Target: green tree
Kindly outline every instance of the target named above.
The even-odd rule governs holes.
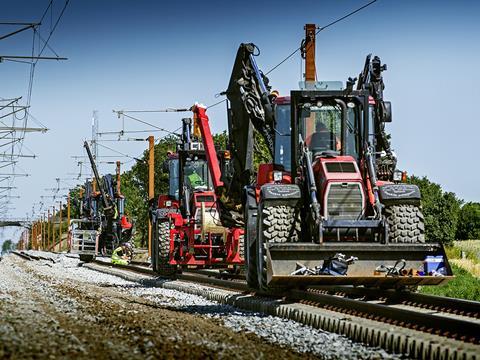
[[[462,206],[461,210],[460,210],[456,235],[458,239],[462,240],[473,239],[480,239],[480,203],[468,202]]]
[[[449,243],[455,240],[460,209],[462,201],[458,199],[454,193],[443,191],[440,185],[432,182],[425,177],[410,176],[409,182],[420,187],[422,198],[421,202],[425,219],[425,233],[427,241],[438,241],[444,243]]]
[[[254,168],[257,172],[259,164],[271,163],[273,159],[270,154],[267,144],[264,139],[256,129],[254,132],[254,140],[255,138],[253,153],[254,161]]]
[[[213,140],[217,148],[221,150],[225,150],[227,149],[228,139],[228,135],[226,131],[224,131],[222,132],[217,134],[213,134]]]
[[[80,218],[80,214],[81,194],[84,190],[84,189],[82,185],[76,185],[75,188],[74,188],[69,191],[70,199],[70,215],[71,219],[76,219]]]
[[[2,245],[2,254],[8,252],[14,248],[14,246],[11,240],[9,239],[7,240],[5,240]]]

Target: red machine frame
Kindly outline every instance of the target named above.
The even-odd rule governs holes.
[[[198,216],[200,211],[212,211],[218,214],[217,196],[213,190],[195,190],[191,194],[185,193],[182,188],[179,192],[179,201],[171,195],[160,195],[157,204],[157,208],[164,216],[156,220],[160,222],[169,222],[169,247],[168,264],[175,266],[185,266],[191,268],[221,268],[238,266],[244,264],[244,260],[241,256],[243,249],[242,237],[244,232],[242,228],[228,228],[219,226],[215,230],[202,229],[202,224]],[[168,160],[178,160],[179,184],[181,189],[183,184],[183,174],[184,158],[193,157],[206,160],[210,177],[213,183],[213,187],[217,188],[221,184],[219,160],[213,143],[213,139],[203,107],[193,107],[195,122],[200,128],[203,141],[209,144],[204,149],[198,145],[191,147],[193,135],[190,123],[184,121],[183,145],[178,149],[176,154],[170,154]],[[202,109],[203,113],[199,115],[194,109]]]

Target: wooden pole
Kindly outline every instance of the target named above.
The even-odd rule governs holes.
[[[45,214],[42,214],[42,249],[40,250],[44,250],[45,248]]]
[[[316,28],[315,24],[305,24],[305,46],[304,50],[305,58],[305,82],[316,82],[315,52]]]
[[[38,250],[38,232],[39,234],[38,227],[38,223],[36,220],[34,230],[34,243],[33,248],[36,250]]]
[[[149,159],[148,163],[149,167],[148,180],[149,178],[148,187],[148,194],[150,202],[154,197],[154,136],[148,136],[149,146]],[[148,255],[151,259],[152,253],[152,225],[149,216],[148,229]]]
[[[53,206],[52,221],[52,251],[55,251],[55,206]]]
[[[30,241],[32,249],[34,248],[33,241],[34,243],[34,225],[35,223],[33,222],[30,229],[30,235],[29,237],[31,238]],[[28,245],[27,248],[28,250]]]
[[[39,219],[36,223],[36,250],[38,250],[40,249],[41,239],[41,223]],[[40,240],[39,238],[40,236]]]
[[[47,237],[46,250],[49,251],[50,247],[50,209],[48,209],[47,216],[47,225],[46,223],[47,229]]]
[[[62,203],[60,200],[59,215],[59,252],[61,252],[62,248]]]
[[[71,241],[69,229],[70,231],[70,229],[71,205],[70,192],[67,197],[67,220],[68,244],[68,249],[70,252],[71,248]]]

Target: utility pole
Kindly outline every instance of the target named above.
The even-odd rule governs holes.
[[[61,252],[62,248],[62,203],[60,200],[59,209],[59,252]]]
[[[40,250],[40,248],[42,245],[42,221],[39,219],[38,221],[37,219],[37,250]],[[39,238],[40,236],[40,239],[38,239]]]
[[[55,251],[55,205],[53,205],[52,222],[52,251]]]
[[[46,214],[44,212],[44,246],[43,250],[45,251],[49,248],[47,246],[48,232],[47,228],[48,222],[48,218]]]
[[[33,237],[32,246],[31,246],[33,251],[34,250],[36,249],[36,222],[34,222],[33,225],[32,233]]]
[[[305,82],[316,82],[315,52],[316,30],[316,24],[305,24],[305,45],[304,49],[305,67]]]
[[[37,250],[38,250],[38,236],[39,232],[38,221],[35,222],[34,233],[34,249]]]
[[[36,250],[37,241],[36,237],[37,233],[37,226],[36,221],[33,222],[32,233],[33,237],[32,246],[32,250]]]
[[[32,224],[30,231],[31,239],[31,246],[33,250],[34,248],[34,230],[35,224],[33,221]]]
[[[68,193],[67,198],[67,236],[68,246],[68,250],[71,250],[71,244],[70,231],[69,233],[70,227],[69,229],[70,224],[70,220],[71,212],[70,214],[71,208],[70,209],[71,204],[70,193]]]
[[[45,219],[45,213],[43,213],[42,216],[42,251],[45,250],[45,243],[46,237],[45,230],[46,226]]]
[[[154,197],[154,136],[148,136],[149,148],[149,159],[148,163],[149,167],[148,177],[149,181],[148,184],[148,188],[149,204]],[[152,256],[152,226],[151,221],[149,215],[148,232],[148,255],[150,259]]]
[[[48,209],[47,216],[47,221],[46,225],[47,227],[47,237],[46,250],[48,251],[50,248],[50,209]]]

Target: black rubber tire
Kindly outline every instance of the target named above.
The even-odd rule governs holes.
[[[159,223],[155,222],[153,223],[152,224],[152,248],[151,261],[152,269],[155,271],[159,270],[158,269],[158,251],[154,250],[158,248],[158,224]]]
[[[248,287],[254,289],[258,289],[258,280],[257,261],[255,241],[249,246],[249,236],[254,236],[257,234],[251,234],[248,228],[248,223],[249,222],[245,221],[246,227],[245,225],[244,247],[244,251],[243,249],[244,254],[246,273],[246,279]],[[249,215],[252,216],[252,214]]]
[[[155,243],[158,244],[157,253],[156,266],[155,270],[159,273],[163,275],[171,275],[175,273],[178,268],[174,265],[169,264],[170,237],[170,226],[168,221],[158,221],[156,228],[156,239]]]
[[[293,206],[285,205],[270,206],[264,207],[260,204],[258,215],[257,253],[258,265],[257,264],[258,278],[258,289],[262,292],[268,292],[281,290],[277,287],[274,288],[267,285],[267,262],[266,251],[268,243],[298,242],[300,238],[300,221],[298,212]]]
[[[424,218],[420,206],[411,204],[400,204],[396,205],[390,205],[385,208],[385,213],[389,228],[389,242],[394,243],[425,243],[425,231]]]
[[[258,277],[257,268],[255,239],[256,237],[256,212],[257,214],[255,192],[252,190],[247,193],[247,199],[244,212],[244,225],[245,234],[244,232],[243,250],[245,266],[246,281],[249,288],[256,289],[258,288]]]

